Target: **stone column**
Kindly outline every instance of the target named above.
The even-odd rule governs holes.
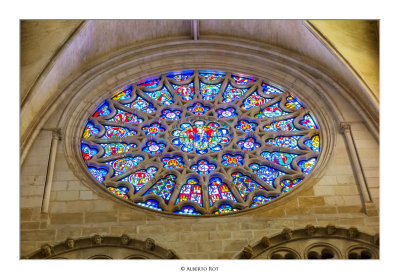
[[[348,152],[357,184],[358,188],[361,198],[363,209],[366,214],[371,210],[376,209],[372,201],[371,196],[369,192],[367,182],[362,166],[357,149],[351,130],[351,124],[344,122],[340,123],[341,132],[343,133],[347,148],[348,148]]]
[[[42,204],[41,212],[44,213],[48,213],[49,204],[51,191],[54,172],[55,162],[57,151],[58,141],[61,140],[61,133],[60,129],[54,129],[52,135],[52,139],[50,148],[49,161],[47,170],[46,179]]]

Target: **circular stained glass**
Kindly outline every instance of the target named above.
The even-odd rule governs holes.
[[[321,133],[312,112],[292,93],[259,78],[242,74],[208,70],[194,70],[167,73],[156,77],[149,78],[127,86],[103,101],[89,117],[81,134],[81,153],[89,174],[112,195],[136,205],[160,212],[181,215],[224,215],[267,205],[300,185],[312,172],[317,163],[320,152]]]

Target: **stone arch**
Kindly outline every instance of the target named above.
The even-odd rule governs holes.
[[[354,227],[348,229],[344,228],[338,228],[332,225],[324,227],[316,227],[309,225],[301,229],[292,230],[285,228],[281,233],[270,238],[265,236],[258,242],[254,245],[245,247],[235,258],[244,259],[270,259],[279,258],[276,254],[280,254],[282,260],[285,253],[289,252],[301,259],[379,259],[379,235],[372,236],[368,234],[360,232]]]
[[[156,244],[155,241],[149,238],[144,241],[131,238],[127,235],[123,235],[119,237],[115,236],[102,236],[97,234],[90,237],[75,239],[68,239],[65,241],[54,245],[48,244],[43,245],[40,249],[25,257],[25,259],[177,259],[178,257],[174,251],[166,249]]]

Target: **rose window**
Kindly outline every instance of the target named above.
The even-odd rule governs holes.
[[[168,73],[143,80],[125,87],[102,102],[88,119],[83,128],[80,147],[83,161],[87,167],[87,172],[97,184],[112,195],[131,204],[161,212],[182,215],[214,215],[227,214],[268,205],[301,185],[312,172],[317,163],[321,148],[321,134],[316,120],[311,111],[292,93],[267,81],[247,75],[207,70],[197,70]]]

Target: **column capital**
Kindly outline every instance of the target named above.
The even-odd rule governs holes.
[[[61,129],[59,128],[52,130],[52,137],[53,139],[62,140],[62,136]]]
[[[347,122],[341,122],[339,126],[340,126],[340,131],[343,133],[350,131],[351,127],[351,124]]]

